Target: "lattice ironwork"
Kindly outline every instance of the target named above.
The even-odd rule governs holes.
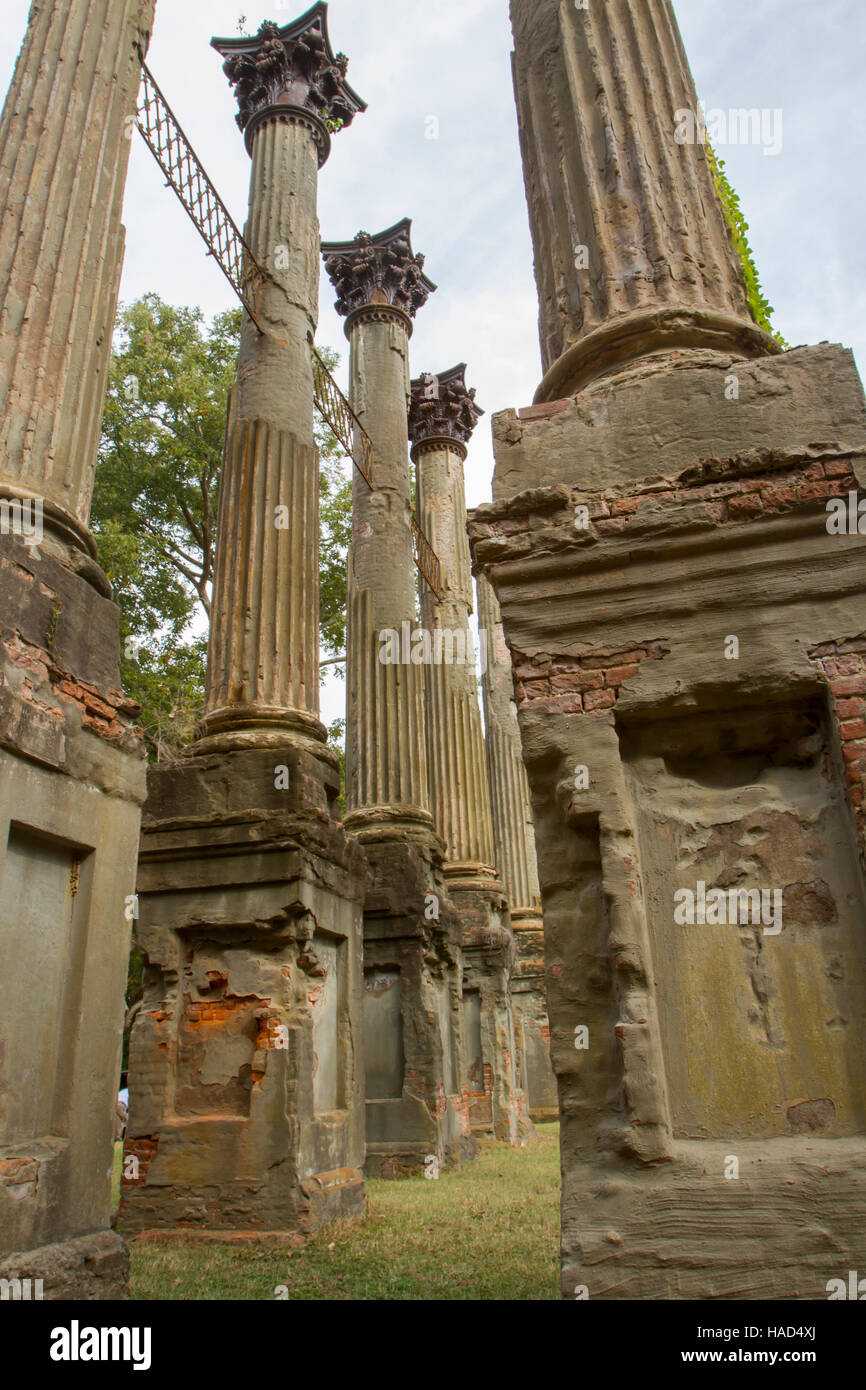
[[[441,564],[425,533],[418,522],[417,517],[413,515],[412,520],[413,550],[416,567],[423,578],[437,599],[442,600],[442,593]]]
[[[213,257],[253,321],[258,326],[257,309],[263,274],[238,228],[201,163],[149,68],[142,58],[142,82],[137,112],[138,129],[173,190],[207,245],[209,255]]]
[[[264,274],[211,181],[150,70],[141,55],[142,83],[137,112],[137,125],[141,135],[213,257],[255,325],[261,332],[257,311]],[[374,488],[374,450],[367,434],[316,348],[312,345],[315,408],[331,429],[369,487]],[[412,521],[414,559],[420,574],[437,598],[441,599],[441,564],[415,516]]]
[[[330,427],[346,453],[352,460],[369,487],[373,490],[373,446],[364,428],[318,352],[313,345],[312,350],[313,364],[314,398],[317,410]]]

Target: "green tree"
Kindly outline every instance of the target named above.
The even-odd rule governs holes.
[[[164,759],[189,738],[202,709],[222,452],[228,395],[235,378],[241,318],[240,308],[218,315],[206,326],[199,310],[169,305],[150,293],[118,312],[91,515],[101,563],[112,582],[121,611],[122,675],[125,690],[142,705],[141,721],[153,756]],[[345,649],[346,553],[351,527],[351,487],[340,446],[328,428],[316,428],[321,458],[321,641],[332,656]],[[336,353],[321,353],[332,370],[337,364]]]

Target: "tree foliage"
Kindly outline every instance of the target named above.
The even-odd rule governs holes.
[[[228,395],[236,375],[241,309],[217,315],[208,326],[198,309],[170,306],[150,293],[118,312],[91,515],[101,563],[111,581],[121,610],[122,676],[125,690],[142,706],[141,721],[153,756],[164,759],[189,738],[202,711],[218,511],[219,485]],[[321,642],[330,655],[345,650],[346,554],[351,527],[351,484],[339,444],[327,428],[316,429],[321,459]],[[331,369],[338,363],[335,353],[322,352]]]

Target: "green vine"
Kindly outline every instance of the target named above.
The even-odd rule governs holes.
[[[757,324],[772,336],[784,350],[791,346],[773,326],[772,317],[774,311],[762,291],[757,269],[747,235],[749,228],[742,211],[739,200],[726,175],[724,163],[707,142],[705,147],[709,164],[728,227],[733,247],[739,258],[743,270],[749,304]]]

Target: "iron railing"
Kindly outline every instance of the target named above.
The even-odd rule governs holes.
[[[257,310],[265,276],[198,157],[141,54],[142,83],[137,110],[137,127],[171,187],[252,321],[261,332]],[[315,347],[311,344],[315,407],[370,488],[374,487],[374,453],[372,441]],[[438,600],[442,598],[441,564],[414,514],[412,519],[413,553],[417,569]]]
[[[137,111],[138,129],[173,190],[200,234],[212,256],[257,327],[258,301],[263,274],[248,246],[200,161],[146,63],[142,60],[142,82]]]
[[[315,347],[311,344],[315,405],[320,415],[328,424],[347,455],[351,458],[367,485],[373,490],[373,446],[364,428]]]
[[[441,601],[442,593],[441,564],[433,548],[415,515],[413,513],[412,522],[413,552],[416,566],[420,574],[437,599]]]

